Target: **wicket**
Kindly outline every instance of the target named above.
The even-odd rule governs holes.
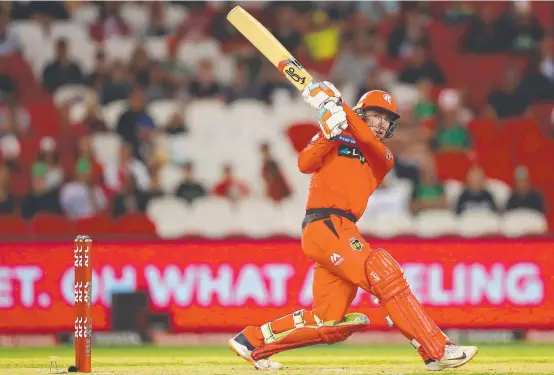
[[[75,364],[77,371],[85,373],[91,373],[92,329],[92,317],[91,313],[92,293],[92,241],[90,237],[86,235],[79,235],[75,238],[74,245],[74,270],[75,274],[74,293],[75,311],[76,315],[75,320]]]

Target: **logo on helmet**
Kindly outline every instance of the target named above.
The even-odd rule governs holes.
[[[388,94],[383,94],[383,98],[391,107],[392,105],[392,97]]]

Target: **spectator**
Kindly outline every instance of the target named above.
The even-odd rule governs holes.
[[[446,83],[446,79],[442,70],[429,56],[429,52],[423,45],[415,45],[410,55],[407,66],[399,73],[398,80],[401,82],[411,84],[416,84],[421,78],[428,78],[436,85],[443,85]]]
[[[313,29],[304,36],[304,40],[311,56],[315,61],[327,61],[335,58],[339,48],[340,36],[340,28],[329,21],[327,13],[323,11],[316,11],[312,13]]]
[[[430,78],[424,77],[417,81],[418,96],[418,100],[414,106],[413,111],[414,120],[418,122],[433,118],[437,115],[437,110],[436,103],[432,100],[432,96],[433,82]]]
[[[523,209],[527,209],[534,210],[545,215],[546,211],[545,203],[542,195],[537,190],[532,188],[529,178],[527,169],[524,167],[517,167],[514,174],[515,180],[515,188],[508,200],[506,210]]]
[[[4,57],[19,54],[22,52],[22,48],[20,36],[15,27],[11,24],[10,19],[9,13],[4,7],[0,7],[0,57]]]
[[[174,112],[170,118],[169,122],[166,125],[164,129],[167,134],[173,134],[171,135],[180,134],[187,134],[189,131],[188,127],[185,125],[183,117],[179,112]]]
[[[92,71],[85,79],[85,83],[90,86],[96,90],[100,90],[106,82],[108,82],[110,78],[110,67],[105,55],[105,52],[100,48],[96,53],[95,62],[95,66]]]
[[[234,40],[239,34],[238,30],[231,24],[227,20],[227,14],[231,11],[233,7],[232,3],[227,2],[222,4],[216,9],[217,13],[213,15],[210,26],[212,30],[211,35],[222,44],[229,42],[234,42]],[[267,10],[267,6],[266,8],[263,10]]]
[[[483,211],[498,212],[498,210],[492,195],[485,187],[485,175],[483,171],[480,167],[474,166],[468,171],[466,186],[464,190],[458,199],[456,206],[456,212],[458,215],[472,211]]]
[[[185,86],[190,78],[194,75],[191,69],[185,64],[178,59],[178,48],[168,48],[168,56],[165,60],[160,63],[165,73],[168,78],[170,85],[176,90],[180,89],[180,87]]]
[[[519,88],[519,75],[516,69],[512,67],[507,70],[503,87],[495,89],[488,95],[488,103],[499,118],[504,118],[523,115],[529,103],[527,98],[523,94]]]
[[[0,167],[0,215],[15,213],[16,207],[16,201],[11,192],[10,183],[10,171],[2,165]]]
[[[149,143],[152,139],[153,133],[155,127],[153,119],[147,114],[144,92],[140,89],[135,87],[129,98],[129,108],[119,117],[117,128],[117,132],[124,140],[132,145],[135,157],[145,162],[147,161],[148,147]]]
[[[192,97],[197,98],[202,98],[219,97],[223,94],[220,85],[217,83],[212,60],[206,60],[199,61],[197,76],[192,80],[189,86],[189,92]]]
[[[123,185],[119,193],[114,198],[112,206],[112,215],[115,219],[126,214],[136,212],[145,213],[148,201],[148,197],[147,193],[142,191],[137,188],[134,178],[131,174],[126,174],[123,180]]]
[[[281,201],[291,195],[291,190],[286,180],[280,167],[271,153],[269,144],[265,143],[261,145],[260,149],[262,156],[262,178],[265,184],[265,195],[276,203]]]
[[[224,87],[222,91],[226,101],[228,104],[236,100],[241,99],[254,99],[258,96],[259,89],[258,85],[254,84],[249,80],[247,68],[244,64],[239,64],[236,69],[232,83],[226,87]]]
[[[0,154],[3,159],[4,165],[9,168],[10,171],[16,173],[20,171],[21,163],[19,158],[21,153],[21,146],[16,136],[10,133],[0,138]]]
[[[422,211],[433,209],[447,209],[448,206],[443,185],[441,183],[437,177],[434,161],[431,155],[427,155],[422,162],[420,166],[420,174],[418,184],[413,187],[412,192],[410,206],[411,211],[416,214]]]
[[[525,1],[511,2],[511,9],[509,10],[496,21],[495,26],[497,37],[498,48],[502,51],[509,52],[515,51],[516,52],[529,51],[535,47],[540,42],[543,37],[544,32],[537,17],[532,11],[530,2]]]
[[[88,98],[86,101],[86,108],[84,117],[82,122],[90,133],[96,133],[103,132],[107,131],[107,127],[102,117],[101,113],[101,109],[97,101],[97,97],[93,98]]]
[[[56,56],[53,62],[47,65],[43,72],[43,76],[42,79],[44,87],[51,92],[53,92],[60,87],[67,84],[80,84],[84,82],[82,73],[80,67],[73,61],[69,59],[67,41],[64,39],[59,39],[56,44]]]
[[[418,46],[429,46],[429,38],[425,29],[425,18],[416,7],[410,7],[405,10],[403,16],[400,20],[400,23],[395,26],[389,35],[388,40],[388,53],[390,57],[397,58],[404,58],[410,56]]]
[[[363,96],[366,93],[371,90],[380,90],[387,91],[387,87],[383,82],[382,76],[382,72],[376,66],[367,70],[363,76],[364,79],[358,87],[358,91],[355,100],[357,100]]]
[[[38,160],[33,166],[33,171],[37,170],[44,171],[44,177],[45,188],[48,190],[58,189],[64,181],[64,174],[63,169],[59,162],[59,155],[56,149],[56,143],[52,137],[45,137],[41,139],[39,147]],[[38,172],[33,172],[33,174],[38,174]]]
[[[387,1],[381,1],[377,2],[371,1],[362,1],[356,2],[356,6],[358,10],[363,12],[370,20],[376,22],[380,21],[384,19],[391,18],[399,13],[401,4],[400,5],[400,1],[394,0]]]
[[[540,52],[538,50],[531,52],[526,70],[525,71],[517,90],[527,99],[527,102],[532,103],[539,101],[548,101],[554,99],[554,83],[547,78],[541,71],[540,65],[541,63],[540,56]]]
[[[164,21],[164,3],[153,2],[150,6],[150,13],[149,11],[150,18],[148,27],[146,31],[146,37],[163,37],[168,34],[168,30],[165,26]]]
[[[435,149],[439,151],[468,151],[471,145],[471,138],[469,133],[464,124],[460,120],[459,112],[460,112],[459,100],[457,96],[457,93],[452,90],[444,90],[441,94],[441,98],[445,98],[448,93],[444,94],[445,91],[450,93],[451,99],[443,100],[442,101],[438,118],[438,128],[432,141]]]
[[[146,93],[147,101],[150,102],[161,99],[166,99],[172,97],[172,90],[170,86],[167,78],[163,69],[159,63],[153,63],[150,68],[149,75],[149,83],[146,89]]]
[[[281,90],[288,92],[291,97],[295,94],[294,89],[289,83],[284,81],[281,73],[271,65],[265,62],[262,68],[260,80],[263,82],[260,87],[258,98],[259,99],[268,104],[272,103],[274,95],[276,91]]]
[[[163,158],[160,158],[152,160],[149,166],[148,170],[151,177],[151,181],[150,186],[147,192],[146,191],[148,199],[155,197],[160,197],[165,194],[162,187],[161,180],[161,169],[164,163]]]
[[[70,118],[71,103],[69,102],[63,104],[59,107],[60,119],[58,129],[58,135],[56,138],[57,151],[65,177],[69,177],[73,173],[80,140],[87,136],[90,132],[86,125],[81,122],[75,123],[71,123]],[[31,145],[27,146],[36,147]]]
[[[129,143],[123,143],[120,148],[119,160],[113,162],[104,168],[104,179],[106,187],[112,191],[119,192],[123,185],[125,176],[129,174],[133,176],[135,182],[138,189],[144,191],[150,190],[151,180],[146,165],[141,161],[134,157],[133,158],[132,147]]]
[[[112,66],[110,70],[110,74],[105,82],[102,84],[99,95],[102,104],[105,105],[117,100],[122,100],[127,99],[130,94],[132,85],[126,68],[120,61],[116,61]]]
[[[92,217],[105,211],[108,207],[108,201],[104,192],[93,177],[92,170],[92,165],[86,160],[79,160],[76,166],[76,179],[65,184],[60,191],[60,205],[67,216],[71,219],[77,220]]]
[[[233,168],[230,164],[223,165],[223,173],[222,178],[215,186],[213,190],[213,194],[221,197],[225,197],[233,201],[236,201],[246,197],[250,194],[250,192],[246,184],[235,177],[233,172]]]
[[[104,173],[104,169],[102,165],[98,162],[94,154],[92,144],[92,136],[86,135],[78,139],[78,145],[75,151],[75,158],[76,162],[85,161],[91,165],[91,171],[93,179],[99,180],[103,177]],[[71,173],[74,174],[74,168],[72,168]],[[71,176],[73,180],[76,176]],[[75,163],[72,165],[75,166]]]
[[[302,42],[302,36],[296,25],[298,21],[298,15],[292,6],[290,6],[285,3],[277,7],[275,15],[277,25],[274,31],[275,36],[283,45],[287,50],[294,54]]]
[[[133,78],[133,82],[138,85],[143,87],[147,87],[149,83],[149,79],[150,69],[152,65],[152,62],[148,55],[144,45],[138,45],[135,49],[131,57],[128,68]]]
[[[466,52],[479,53],[490,53],[498,50],[497,33],[495,27],[495,18],[494,9],[490,6],[482,6],[478,8],[478,14],[473,15],[470,20],[466,31],[462,39],[462,50]]]
[[[33,218],[38,213],[47,213],[58,214],[62,212],[59,203],[60,189],[49,189],[47,185],[46,178],[47,170],[45,166],[41,166],[33,169],[31,181],[31,190],[25,197],[22,203],[21,212],[23,218],[29,220]]]
[[[102,42],[113,36],[126,36],[130,34],[130,29],[120,15],[120,10],[121,2],[99,2],[100,10],[99,18],[90,26],[90,37],[96,42]]]
[[[350,84],[359,85],[361,77],[367,77],[371,72],[374,75],[378,73],[375,52],[375,37],[365,32],[359,31],[353,34],[346,34],[344,43],[331,69],[330,75],[337,85]]]
[[[196,199],[201,198],[206,196],[207,194],[206,190],[202,184],[195,179],[193,172],[193,164],[189,162],[184,165],[183,169],[184,179],[177,189],[175,195],[187,201],[189,204],[194,202]]]

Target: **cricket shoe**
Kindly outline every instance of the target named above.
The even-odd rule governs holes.
[[[273,361],[268,358],[266,359],[254,360],[251,355],[252,351],[256,348],[247,340],[243,333],[239,333],[239,334],[229,340],[229,346],[236,354],[250,363],[257,369],[262,370],[278,370],[283,368],[282,364],[278,362]]]
[[[428,371],[440,371],[447,368],[454,368],[459,367],[465,364],[471,360],[477,353],[479,349],[475,346],[461,346],[450,344],[445,346],[445,352],[442,358],[438,360],[432,360],[432,359],[425,361],[425,365]]]

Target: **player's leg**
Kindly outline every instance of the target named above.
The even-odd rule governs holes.
[[[300,310],[265,324],[260,327],[250,326],[230,340],[231,348],[242,357],[252,362],[263,360],[277,353],[287,350],[322,343],[332,344],[332,343],[345,340],[354,332],[362,328],[369,322],[365,315],[355,313],[344,315],[357,294],[358,286],[337,276],[320,265],[315,263],[314,273],[313,290],[314,301],[312,311]],[[249,351],[247,359],[244,354]]]
[[[320,263],[340,276],[351,281],[377,297],[382,305],[387,311],[391,321],[409,340],[422,346],[424,350],[429,356],[431,360],[440,360],[444,357],[446,346],[452,343],[428,315],[411,291],[408,284],[398,263],[383,249],[372,249],[369,245],[361,236],[355,224],[344,218],[332,216],[330,220],[313,222],[306,227],[303,238],[303,242],[311,244],[303,248],[311,251],[305,254],[313,260]],[[452,348],[448,348],[448,354],[450,359],[457,359]],[[341,242],[341,246],[328,247],[328,244],[336,244],[337,237]],[[466,354],[458,351],[460,357]],[[321,229],[330,228],[326,233]]]
[[[256,348],[252,353],[253,359],[265,358],[283,351],[321,343],[331,344],[346,340],[351,334],[367,325],[369,321],[365,315],[357,313],[345,314],[356,295],[358,286],[341,278],[320,265],[316,264],[314,272],[313,293],[314,301],[312,311],[301,310],[260,327],[264,338],[264,344]]]

